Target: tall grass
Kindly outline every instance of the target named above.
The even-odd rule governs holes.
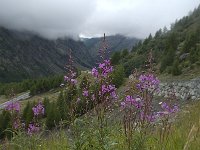
[[[75,136],[71,130],[67,130],[51,131],[47,133],[36,134],[32,136],[28,136],[23,133],[19,133],[13,137],[11,141],[7,140],[4,141],[0,148],[8,150],[25,150],[29,149],[44,150],[56,150],[54,149],[63,150],[69,150],[73,149],[78,150],[99,150],[103,149],[110,150],[124,150],[128,149],[128,147],[122,126],[120,122],[109,123],[107,127],[106,126],[104,130],[105,134],[104,146],[100,145],[98,139],[100,134],[97,128],[98,124],[97,117],[91,116],[83,117],[75,120],[74,129],[75,127],[77,135]],[[146,137],[142,137],[140,132],[137,132],[133,135],[132,144],[133,149],[138,150],[144,149],[159,150],[163,149],[166,150],[198,150],[200,146],[200,102],[196,101],[186,105],[177,115],[177,119],[171,129],[169,134],[169,138],[160,146],[159,139],[159,132],[160,128],[158,127]]]

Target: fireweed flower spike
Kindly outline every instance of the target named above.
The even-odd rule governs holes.
[[[108,95],[109,96],[114,99],[117,99],[118,95],[117,97],[115,85],[109,84],[112,82],[110,82],[111,80],[109,75],[113,72],[113,66],[111,66],[111,63],[109,59],[105,59],[107,60],[103,60],[100,64],[99,62],[98,68],[94,67],[92,70],[92,74],[96,79],[97,77],[97,83],[101,83],[100,89],[98,93],[98,96],[107,96],[103,98],[107,99],[106,98],[108,99]]]
[[[98,129],[100,134],[99,139],[99,141],[102,145],[102,147],[105,140],[106,140],[105,137],[106,134],[104,134],[105,130],[101,127],[105,127],[107,126],[107,122],[105,116],[106,116],[105,113],[107,111],[112,111],[112,107],[114,102],[113,100],[117,98],[116,90],[115,86],[111,84],[112,82],[111,74],[113,71],[113,67],[111,66],[110,59],[106,59],[108,53],[107,48],[107,46],[105,40],[105,33],[104,35],[104,39],[102,43],[102,48],[99,49],[100,59],[100,63],[98,63],[98,66],[93,68],[92,71],[92,75],[94,76],[95,80],[95,84],[94,97],[92,94],[92,100],[96,106],[99,105],[95,109],[98,119]]]
[[[68,65],[66,65],[65,69],[66,69],[68,73],[66,73],[68,74],[64,76],[64,81],[70,85],[74,85],[77,84],[77,80],[75,79],[76,77],[76,72],[74,72],[73,63],[73,61],[71,53],[72,53],[71,49],[70,48],[69,60],[68,61]]]
[[[11,116],[12,125],[13,129],[17,130],[18,129],[21,127],[22,127],[22,126],[20,118],[20,112],[19,114],[20,110],[20,103],[18,102],[12,102],[8,103],[8,104],[5,109],[5,110],[9,111],[12,115]]]

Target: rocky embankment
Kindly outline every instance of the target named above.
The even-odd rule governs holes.
[[[176,97],[181,99],[183,100],[187,100],[191,99],[195,100],[196,99],[200,99],[200,77],[194,79],[185,81],[175,81],[161,82],[160,85],[160,91],[158,95],[161,96],[167,97],[171,92],[175,93]]]

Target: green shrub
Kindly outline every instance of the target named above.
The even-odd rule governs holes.
[[[176,76],[181,74],[182,72],[179,66],[179,62],[177,61],[175,61],[172,67],[172,75],[175,75]]]
[[[10,112],[6,111],[3,111],[0,115],[0,139],[5,138],[5,137],[10,138],[12,136],[12,132],[8,131],[9,128],[10,130],[12,126],[11,121],[11,116]]]
[[[59,121],[61,120],[61,116],[59,111],[58,110],[56,106],[56,104],[57,103],[54,102],[50,103],[49,107],[48,109],[49,109],[47,113],[46,123],[46,127],[49,129],[51,129],[56,126],[59,125]]]
[[[114,72],[112,74],[112,82],[117,88],[121,86],[123,84],[125,76],[124,67],[122,65],[118,65],[117,67],[116,65]]]
[[[121,56],[120,52],[114,52],[112,56],[111,57],[111,62],[113,65],[117,65],[119,62],[121,58]]]

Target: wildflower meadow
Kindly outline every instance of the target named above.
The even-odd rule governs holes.
[[[15,102],[9,103],[5,109],[1,111],[0,119],[2,122],[0,128],[1,148],[4,149],[53,149],[95,150],[137,150],[146,149],[167,150],[198,148],[196,144],[200,141],[199,130],[199,119],[198,115],[192,115],[195,117],[192,128],[179,125],[181,121],[188,121],[177,117],[180,112],[181,108],[173,93],[168,97],[158,97],[159,87],[160,82],[153,70],[153,66],[149,62],[149,68],[142,72],[137,72],[134,77],[126,86],[126,91],[120,93],[118,89],[113,82],[113,73],[116,67],[111,65],[113,64],[106,54],[106,47],[100,50],[100,59],[96,66],[91,69],[91,74],[86,75],[80,80],[76,71],[73,66],[73,60],[70,54],[68,66],[66,66],[67,74],[64,76],[63,83],[58,99],[51,101],[47,98],[39,100],[36,102],[28,102],[24,108],[20,107],[20,102]],[[190,110],[191,114],[195,113],[196,106],[192,106],[194,110]],[[148,60],[150,62],[152,55],[149,55]],[[187,116],[182,118],[186,119]]]

